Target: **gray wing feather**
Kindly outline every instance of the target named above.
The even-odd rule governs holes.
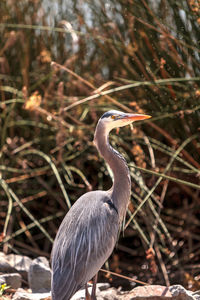
[[[52,300],[67,300],[71,298],[73,294],[87,283],[98,271],[111,254],[117,239],[117,235],[119,228],[119,219],[116,211],[107,205],[107,201],[109,197],[107,193],[102,191],[94,191],[86,194],[77,200],[65,217],[58,231],[54,244],[52,252],[52,269],[53,273],[52,278]]]

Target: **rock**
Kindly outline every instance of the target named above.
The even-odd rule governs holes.
[[[30,265],[32,261],[33,260],[28,257],[23,255],[10,254],[6,256],[6,258],[9,264],[19,272],[26,281]]]
[[[18,289],[16,293],[14,295],[12,299],[13,300],[41,300],[46,299],[44,300],[49,300],[51,299],[50,295],[51,297],[50,293],[29,293],[26,291],[22,289]]]
[[[0,282],[1,284],[6,282],[7,286],[9,286],[14,289],[17,289],[21,287],[22,282],[22,278],[20,274],[16,273],[12,273],[10,274],[6,274],[0,275]]]
[[[200,300],[200,291],[199,290],[197,291],[192,293],[193,298],[196,300]]]
[[[123,296],[124,298],[122,299],[127,300],[131,299],[136,300],[148,300],[146,299],[153,300],[159,299],[162,300],[170,300],[171,298],[171,294],[167,287],[158,285],[145,285],[147,286],[143,286],[137,287],[132,290]]]
[[[10,265],[6,260],[1,260],[0,263],[0,272],[3,273],[15,273],[17,270]]]
[[[191,300],[196,299],[200,300],[200,295],[196,294],[195,296],[194,293],[185,289],[183,286],[179,285],[172,285],[174,286],[170,286],[169,289],[173,297],[177,297],[177,299],[184,300]]]
[[[157,285],[145,286],[137,287],[129,292],[121,292],[115,288],[110,288],[110,284],[98,283],[96,292],[97,300],[200,300],[200,296],[197,291],[196,293],[188,291],[180,285],[175,285],[168,288],[168,287]],[[12,299],[15,300],[51,300],[50,293],[31,293],[26,291],[22,289],[18,289],[14,295]],[[70,300],[85,300],[85,289],[83,288],[76,293]],[[42,260],[47,267],[48,262],[46,259],[39,257],[39,264]],[[88,288],[90,295],[92,290],[92,285],[90,284]],[[38,263],[37,258],[36,261]]]
[[[28,274],[28,278],[29,286],[31,289],[33,293],[41,293],[50,292],[51,288],[51,271],[50,269],[48,260],[44,257],[39,257],[35,259],[34,259],[31,264],[30,267]]]
[[[97,300],[118,300],[119,298],[120,297],[116,288],[109,288],[109,289],[98,292],[97,292],[96,296],[97,294]],[[121,299],[123,299],[122,297]]]
[[[8,263],[6,255],[2,252],[0,252],[0,272],[3,273],[16,273],[16,269],[14,268]]]
[[[175,285],[168,288],[168,287],[157,285],[146,285],[148,286],[143,286],[134,288],[133,290],[125,294],[119,298],[117,299],[130,300],[200,300],[197,298],[195,298],[194,293],[186,290],[180,285]]]

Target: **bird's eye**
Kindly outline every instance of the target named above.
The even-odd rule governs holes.
[[[112,115],[111,118],[114,119],[117,117],[114,115]]]

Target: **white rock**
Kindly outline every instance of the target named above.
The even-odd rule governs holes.
[[[113,288],[109,288],[109,289],[104,290],[96,293],[97,299],[98,300],[118,300],[119,298],[118,292],[117,289]]]
[[[199,290],[197,291],[192,293],[193,298],[196,300],[200,300],[200,291]]]
[[[179,285],[172,285],[174,286],[170,286],[169,289],[173,297],[179,296],[182,295],[181,297],[182,299],[193,300],[196,298],[194,297],[193,296],[193,292],[186,290],[183,286]]]
[[[12,299],[13,300],[38,300],[47,299],[49,297],[50,300],[51,293],[29,293],[22,289],[18,289],[18,290],[14,295]]]
[[[73,295],[74,296],[70,299],[73,300],[84,300],[85,298],[85,289],[82,289],[78,291]],[[89,293],[91,293],[92,289],[90,286],[88,289]]]
[[[33,293],[41,293],[50,292],[51,288],[51,271],[50,269],[48,260],[44,257],[39,257],[35,259],[34,259],[31,264],[29,269],[28,276],[29,287],[30,287]]]
[[[128,292],[124,293],[124,295],[119,297],[118,299],[129,300],[156,300],[154,299],[161,300],[200,300],[196,297],[198,297],[198,295],[194,295],[194,293],[186,290],[185,288],[180,285],[174,285],[169,287],[158,285],[145,285],[147,286],[143,286],[137,287],[132,290]]]
[[[22,255],[12,254],[10,254],[6,256],[6,258],[9,264],[19,272],[25,280],[27,280],[27,276],[32,259],[29,258],[29,257]]]
[[[7,256],[2,252],[0,252],[0,272],[3,273],[16,273],[16,269],[11,266],[7,260]]]

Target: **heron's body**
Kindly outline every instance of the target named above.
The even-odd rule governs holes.
[[[100,153],[110,166],[113,172],[114,180],[112,188],[108,191],[93,191],[85,194],[79,198],[68,212],[60,226],[53,246],[52,255],[52,300],[69,300],[74,294],[78,290],[96,275],[101,267],[109,257],[112,252],[116,242],[120,225],[125,215],[131,191],[131,185],[129,171],[126,163],[123,157],[109,145],[108,136],[110,130],[115,127],[124,126],[122,122],[114,125],[108,125],[108,121],[102,119],[109,118],[114,114],[118,116],[124,116],[120,120],[126,119],[126,124],[133,122],[133,116],[143,116],[143,120],[145,115],[130,115],[115,111],[111,111],[103,115],[98,124],[95,133],[94,142]],[[127,116],[131,116],[128,123]]]
[[[53,263],[52,267],[54,271],[53,292],[56,296],[55,299],[66,300],[71,298],[73,294],[87,283],[98,271],[111,254],[116,242],[119,225],[119,219],[118,214],[115,209],[108,204],[111,201],[106,192],[100,191],[96,192],[90,192],[80,197],[72,207],[64,219],[58,232],[54,245],[58,249],[54,257]],[[87,215],[87,220],[85,220],[85,212]],[[60,257],[65,258],[63,261]],[[70,237],[69,239],[65,237]]]

